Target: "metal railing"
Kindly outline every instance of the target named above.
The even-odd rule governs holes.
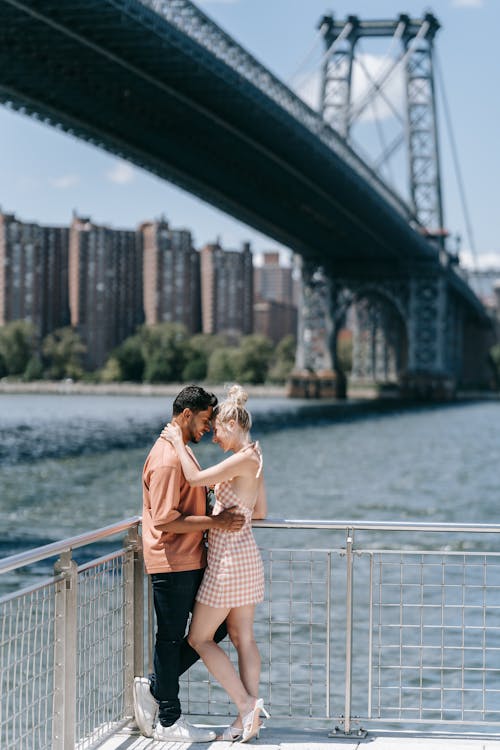
[[[359,735],[364,727],[445,728],[463,733],[466,726],[478,731],[500,727],[500,553],[496,551],[500,525],[424,524],[297,520],[267,520],[254,522],[266,569],[266,599],[257,610],[255,632],[262,659],[261,694],[275,719],[307,718],[324,721],[340,735]],[[151,609],[145,603],[138,517],[116,525],[0,561],[0,574],[14,571],[58,555],[53,576],[38,579],[28,587],[0,596],[0,745],[3,749],[90,748],[132,717],[131,688],[134,674],[144,674],[144,652],[152,649],[145,647],[144,633],[152,634]],[[182,678],[182,701],[185,713],[220,716],[233,711],[223,690],[209,678],[205,667],[199,662]],[[125,532],[127,538],[116,549],[78,566],[71,551]],[[276,545],[280,534],[293,543],[286,548]],[[314,547],[307,542],[308,530],[316,530]],[[235,659],[234,649],[227,643],[228,654]],[[272,548],[265,540],[272,532]],[[381,534],[386,547],[377,546]],[[354,543],[355,533],[364,543]]]
[[[140,542],[137,532],[141,518],[136,518],[86,534],[0,560],[0,574],[15,572],[57,556],[53,575],[37,580],[29,586],[0,596],[0,747],[4,750],[63,750],[90,747],[127,721],[132,713],[132,677],[143,672],[143,574]],[[79,566],[72,558],[73,550],[108,539],[128,531],[124,546]]]

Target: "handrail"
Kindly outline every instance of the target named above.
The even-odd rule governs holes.
[[[138,525],[142,520],[141,516],[135,516],[117,523],[56,542],[52,543],[21,553],[0,559],[0,574],[5,573],[24,566],[29,565],[54,556],[59,555],[66,551],[84,546],[123,532],[130,528]]]
[[[443,522],[398,522],[384,521],[346,520],[294,519],[269,519],[252,521],[254,527],[267,528],[290,528],[313,529],[346,530],[346,529],[380,531],[413,531],[444,532],[453,533],[457,532],[480,533],[500,533],[500,524],[449,523]]]
[[[443,522],[401,522],[354,520],[289,519],[277,518],[258,519],[252,522],[255,528],[265,528],[343,530],[350,529],[354,531],[378,531],[409,532],[418,531],[442,533],[477,533],[500,534],[500,524],[449,523]],[[46,545],[21,553],[0,559],[0,574],[58,555],[66,551],[84,546],[123,532],[141,523],[142,516],[134,516],[117,523],[92,531]]]

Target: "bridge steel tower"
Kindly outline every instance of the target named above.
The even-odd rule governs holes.
[[[306,395],[315,395],[323,389],[328,396],[336,379],[338,396],[345,394],[345,377],[341,369],[337,352],[337,332],[343,324],[350,305],[354,308],[353,359],[352,376],[381,382],[396,381],[406,394],[428,397],[447,395],[454,391],[457,373],[462,369],[463,329],[460,309],[450,292],[444,278],[445,269],[454,259],[445,250],[436,103],[433,70],[433,43],[440,24],[430,12],[417,21],[403,14],[393,21],[364,21],[349,15],[346,21],[338,22],[330,15],[322,17],[319,25],[326,47],[323,60],[320,111],[324,119],[349,143],[353,125],[369,104],[370,97],[383,94],[383,85],[397,66],[404,67],[406,95],[406,116],[402,135],[387,149],[387,159],[402,142],[406,143],[410,208],[414,218],[414,228],[435,244],[440,264],[402,267],[385,276],[382,268],[378,278],[367,281],[363,269],[353,264],[346,274],[303,264],[303,295],[299,318],[299,341],[296,366],[298,372],[308,373],[315,384]],[[353,66],[356,60],[356,45],[362,37],[393,37],[399,47],[399,56],[360,102],[352,102]],[[301,391],[306,390],[304,374]]]

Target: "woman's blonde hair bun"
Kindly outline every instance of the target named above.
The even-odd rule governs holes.
[[[237,422],[244,431],[249,431],[252,424],[251,416],[245,407],[248,398],[248,394],[239,384],[235,384],[227,388],[227,398],[217,406],[214,411],[214,415],[223,423],[233,419]]]
[[[240,407],[244,407],[248,399],[248,395],[244,389],[238,384],[235,384],[227,388],[227,400],[231,402]]]

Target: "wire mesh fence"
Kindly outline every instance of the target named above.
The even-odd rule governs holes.
[[[55,582],[47,581],[38,586],[4,598],[0,605],[0,680],[1,688],[0,711],[0,747],[5,748],[23,748],[27,750],[52,750],[52,705],[54,698],[54,655],[48,644],[54,643],[55,623]]]
[[[326,721],[348,735],[354,725],[413,728],[460,727],[484,732],[500,725],[500,552],[486,550],[483,536],[480,551],[377,549],[354,546],[352,528],[343,527],[344,546],[308,549],[306,543],[289,548],[262,548],[266,577],[266,600],[256,608],[255,634],[262,660],[261,693],[274,718]],[[2,750],[91,749],[132,716],[131,691],[134,674],[144,674],[144,653],[151,653],[152,644],[144,641],[144,632],[152,634],[151,610],[144,601],[142,561],[136,522],[121,526],[134,532],[118,549],[78,567],[71,557],[70,544],[62,542],[54,576],[0,598],[0,744]],[[203,664],[198,662],[182,680],[181,696],[184,712],[196,715],[229,715],[235,711],[221,687],[212,680]],[[227,639],[223,645],[235,664],[238,657]],[[0,574],[18,563],[0,560]],[[296,522],[297,528],[306,529],[309,522]],[[37,559],[45,559],[42,548]]]

